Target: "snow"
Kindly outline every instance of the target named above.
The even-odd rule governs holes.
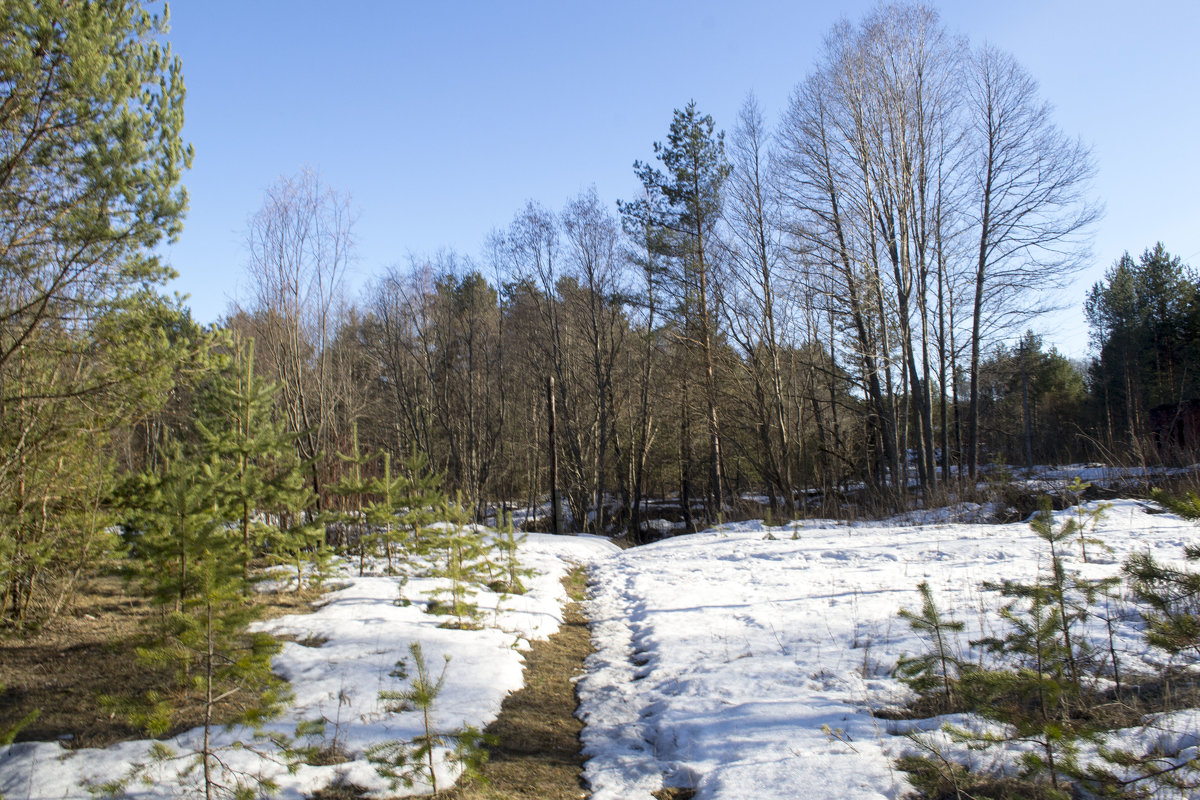
[[[943,614],[967,624],[957,646],[969,653],[968,640],[998,633],[1000,594],[981,587],[985,581],[1032,580],[1045,561],[1045,545],[1025,523],[986,525],[987,507],[964,506],[911,514],[885,522],[842,524],[818,519],[769,528],[760,522],[739,523],[623,551],[598,538],[529,534],[521,559],[541,571],[527,595],[503,599],[480,592],[490,628],[479,631],[446,630],[421,607],[434,582],[412,579],[403,590],[413,605],[397,606],[395,578],[347,576],[316,613],[274,619],[263,628],[292,637],[275,664],[294,686],[296,705],[273,729],[291,733],[297,721],[324,716],[355,760],[342,766],[304,767],[294,776],[244,750],[235,754],[240,764],[277,775],[284,798],[297,798],[339,775],[382,792],[383,784],[360,754],[371,743],[419,734],[415,714],[387,714],[376,699],[380,688],[398,688],[388,674],[413,640],[421,642],[429,663],[439,668],[443,654],[451,656],[445,688],[436,706],[438,725],[485,724],[497,714],[503,697],[521,683],[521,647],[558,629],[564,597],[559,580],[570,561],[590,565],[589,613],[595,650],[578,685],[588,781],[594,800],[647,800],[663,786],[691,787],[699,800],[899,799],[910,789],[892,760],[914,747],[904,733],[915,732],[978,764],[992,763],[996,754],[966,751],[938,729],[943,721],[979,725],[968,717],[892,722],[874,714],[903,704],[912,693],[890,674],[900,656],[924,651],[925,644],[896,613],[902,608],[920,610],[919,582],[927,581]],[[8,799],[82,797],[81,780],[119,777],[146,753],[147,742],[129,742],[100,751],[66,751],[57,743],[24,743],[0,752],[0,790]],[[1148,550],[1169,563],[1182,560],[1183,546],[1200,538],[1197,527],[1134,500],[1113,501],[1094,533],[1112,552],[1090,546],[1087,564],[1070,548],[1067,567],[1093,579],[1116,574],[1129,553]],[[1147,719],[1145,727],[1111,734],[1111,744],[1154,744],[1193,753],[1200,742],[1200,711],[1183,711]],[[1146,646],[1135,625],[1127,625],[1114,642],[1123,670],[1149,669],[1167,656]],[[166,777],[158,787],[132,787],[136,797],[168,797],[177,794]],[[1136,612],[1128,602],[1116,611],[1136,622]],[[1101,641],[1100,622],[1093,620],[1089,632]]]
[[[277,797],[294,800],[325,786],[340,776],[383,794],[387,786],[361,754],[366,746],[393,739],[409,739],[423,732],[416,713],[388,713],[378,700],[379,690],[404,688],[390,673],[413,641],[421,643],[425,658],[436,676],[445,656],[450,656],[445,685],[434,706],[434,725],[445,729],[470,724],[481,728],[497,716],[504,696],[522,686],[522,651],[533,639],[544,639],[559,630],[565,593],[560,580],[573,563],[591,563],[617,550],[600,537],[529,534],[520,547],[520,560],[540,574],[524,581],[529,590],[525,595],[502,597],[482,590],[474,599],[486,613],[483,630],[451,630],[438,627],[447,618],[425,614],[421,600],[438,584],[434,579],[409,579],[403,595],[415,601],[406,606],[397,604],[399,578],[376,575],[358,577],[347,572],[315,613],[287,616],[259,624],[260,629],[291,638],[273,663],[274,669],[289,680],[296,699],[284,717],[268,725],[268,730],[292,736],[298,722],[325,716],[327,741],[336,736],[346,751],[356,756],[350,763],[325,766],[302,766],[293,776],[273,760],[244,747],[222,753],[222,757],[245,773],[273,777],[282,788]],[[58,743],[22,743],[0,750],[0,795],[10,800],[90,797],[86,785],[127,777],[132,763],[148,761],[151,742],[134,740],[103,749],[66,750]],[[154,784],[131,783],[128,797],[171,798],[180,796],[182,762],[172,761],[153,766],[147,774]],[[192,730],[166,743],[179,752],[193,750],[201,731]],[[250,741],[246,730],[220,731],[221,742]],[[438,783],[454,777],[443,763]]]
[[[901,733],[912,727],[937,730],[940,720],[888,723],[871,712],[903,703],[910,691],[889,675],[899,656],[925,651],[925,645],[896,614],[900,608],[921,609],[917,585],[927,580],[943,613],[967,623],[962,641],[995,633],[999,594],[981,589],[982,581],[1033,580],[1046,545],[1023,523],[1004,525],[950,524],[915,525],[911,516],[898,521],[844,525],[819,520],[770,529],[758,523],[735,524],[622,552],[593,568],[590,607],[598,647],[579,686],[588,779],[595,800],[646,800],[663,785],[693,788],[698,800],[746,798],[874,799],[903,797],[909,787],[891,762],[913,745]],[[1128,553],[1149,548],[1159,557],[1176,561],[1200,530],[1168,514],[1151,514],[1139,502],[1117,501],[1095,531],[1114,550],[1085,563],[1070,554],[1068,567],[1092,578],[1115,574]],[[1129,670],[1155,657],[1132,631],[1116,643],[1123,667]],[[1196,715],[1182,715],[1171,735],[1184,742],[1197,731]]]

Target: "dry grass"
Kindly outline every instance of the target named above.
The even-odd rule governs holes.
[[[99,747],[144,735],[120,718],[101,709],[97,696],[120,686],[125,694],[138,694],[150,689],[169,691],[172,675],[152,672],[131,656],[155,610],[140,598],[131,598],[117,578],[103,578],[92,581],[78,596],[74,610],[35,633],[15,634],[0,640],[0,673],[9,687],[0,697],[0,731],[13,724],[34,708],[43,710],[41,716],[19,734],[18,741],[61,739],[71,747]],[[500,717],[486,730],[497,739],[484,770],[486,781],[457,787],[441,795],[456,800],[581,800],[589,795],[581,780],[583,761],[579,736],[582,725],[574,716],[577,705],[573,678],[582,673],[584,659],[591,651],[590,634],[580,604],[587,583],[583,569],[576,569],[564,581],[573,602],[566,608],[566,623],[549,641],[535,642],[525,656],[525,688],[505,698]],[[287,593],[261,596],[264,617],[307,611],[315,595]],[[314,800],[350,800],[364,796],[355,786],[330,787],[314,796]],[[199,724],[199,718],[178,721],[179,730]],[[685,793],[667,796],[682,799]]]
[[[72,609],[34,632],[7,633],[0,641],[0,676],[7,688],[0,696],[0,732],[8,729],[36,709],[41,715],[18,734],[17,741],[61,741],[69,747],[103,747],[119,741],[142,737],[145,733],[127,723],[120,715],[104,710],[98,700],[99,695],[117,691],[126,696],[140,696],[152,689],[171,697],[175,690],[173,674],[168,670],[153,670],[138,661],[132,652],[142,641],[146,625],[159,612],[142,598],[131,597],[118,578],[104,577],[91,580],[78,594]],[[257,594],[263,617],[309,611],[314,592]],[[182,708],[174,730],[184,730],[202,724],[202,707]]]
[[[591,652],[590,634],[580,604],[587,583],[583,569],[576,569],[563,581],[573,601],[566,609],[565,623],[558,633],[543,642],[535,642],[525,656],[525,688],[506,697],[499,717],[485,731],[497,738],[498,744],[490,748],[489,760],[484,769],[485,781],[456,788],[442,795],[457,800],[516,800],[520,798],[543,800],[579,800],[589,795],[581,780],[583,761],[579,736],[582,725],[574,716],[577,705],[573,678],[582,672],[584,658]]]

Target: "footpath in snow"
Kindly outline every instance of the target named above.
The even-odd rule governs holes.
[[[298,722],[324,717],[327,734],[353,759],[330,766],[303,766],[294,774],[243,749],[222,754],[237,769],[276,779],[283,800],[298,800],[340,778],[386,795],[386,785],[361,753],[372,744],[422,734],[418,713],[388,713],[378,700],[379,690],[405,688],[389,674],[415,640],[435,670],[450,655],[445,686],[435,705],[434,728],[482,727],[498,715],[504,695],[520,687],[523,647],[558,630],[565,596],[560,580],[572,562],[590,565],[589,614],[595,650],[578,685],[588,781],[594,800],[647,800],[663,786],[691,788],[697,800],[900,799],[909,789],[892,760],[912,746],[902,734],[912,723],[887,722],[871,712],[903,704],[910,691],[890,675],[901,655],[923,652],[925,645],[896,614],[900,608],[920,609],[919,582],[928,582],[944,615],[966,622],[963,641],[995,634],[999,594],[981,589],[983,581],[1034,580],[1046,547],[1025,522],[1000,526],[943,522],[921,526],[907,522],[843,525],[821,520],[774,528],[747,522],[624,551],[599,538],[528,535],[520,559],[540,572],[525,595],[503,599],[483,591],[475,598],[486,612],[483,631],[441,629],[442,618],[424,613],[421,599],[437,586],[433,580],[411,579],[403,590],[412,605],[397,605],[398,578],[344,575],[316,613],[274,619],[261,627],[291,639],[274,663],[295,691],[295,705],[270,730],[292,735]],[[7,800],[87,798],[86,784],[121,778],[149,756],[150,742],[134,740],[101,750],[67,750],[57,743],[22,743],[0,750],[0,791]],[[1135,501],[1118,501],[1094,532],[1112,551],[1091,548],[1089,564],[1070,553],[1067,566],[1090,578],[1115,575],[1130,552],[1150,550],[1161,560],[1179,561],[1184,544],[1200,539],[1200,529],[1169,514],[1153,514]],[[131,798],[182,797],[177,761],[151,770],[152,785],[131,784]],[[1134,671],[1154,658],[1133,625],[1114,643],[1124,668]],[[1183,715],[1175,740],[1200,742],[1200,715]],[[169,742],[177,751],[194,748],[198,730]],[[226,744],[248,734],[236,730],[221,734]],[[443,763],[439,786],[453,776]]]
[[[593,567],[589,610],[597,649],[579,686],[587,778],[595,800],[646,800],[663,785],[694,788],[696,800],[869,800],[903,797],[909,787],[891,762],[912,744],[898,734],[905,726],[873,717],[871,710],[902,704],[909,690],[889,675],[900,655],[925,652],[925,646],[897,614],[899,608],[921,609],[917,584],[927,580],[943,613],[967,623],[963,641],[991,634],[1001,598],[980,588],[983,581],[1033,580],[1046,547],[1024,523],[1004,525],[936,524],[920,527],[881,523],[846,525],[820,521],[769,529],[757,523],[736,524],[621,552]],[[1200,529],[1169,514],[1151,514],[1138,502],[1118,501],[1095,532],[1113,551],[1102,554],[1092,547],[1089,564],[1069,554],[1067,567],[1094,578],[1116,574],[1130,552],[1152,550],[1159,559],[1180,560],[1184,543],[1200,539]],[[1122,663],[1133,670],[1150,655],[1134,631],[1116,643]]]
[[[362,755],[365,748],[390,739],[410,740],[423,732],[419,712],[388,713],[378,699],[379,690],[407,688],[390,674],[413,642],[420,642],[430,668],[440,671],[444,656],[450,656],[444,686],[435,703],[434,729],[447,730],[470,724],[481,729],[498,715],[504,696],[522,686],[522,653],[530,640],[547,638],[559,629],[566,596],[560,581],[574,563],[589,564],[618,550],[609,542],[593,537],[560,537],[529,533],[519,552],[522,563],[537,570],[537,577],[526,580],[527,594],[502,598],[482,590],[474,599],[485,612],[482,630],[455,630],[438,627],[447,618],[424,613],[422,601],[438,583],[432,579],[412,578],[404,586],[404,596],[415,602],[397,606],[399,579],[395,577],[342,575],[334,580],[342,587],[325,596],[319,609],[311,614],[287,616],[259,624],[259,628],[290,639],[273,662],[274,669],[289,680],[296,700],[284,717],[271,723],[267,730],[293,736],[299,721],[326,718],[325,744],[337,743],[353,760],[329,766],[302,766],[292,775],[281,765],[245,749],[226,750],[220,757],[245,774],[272,778],[281,786],[277,798],[297,800],[340,779],[386,794],[386,784]],[[9,800],[56,800],[91,797],[86,786],[124,778],[133,764],[149,761],[151,742],[134,740],[103,749],[66,750],[58,743],[21,743],[0,749],[0,795]],[[194,786],[199,775],[180,776],[186,762],[170,761],[151,768],[146,774],[152,784],[130,783],[128,798],[177,798],[188,794],[180,787]],[[202,732],[194,729],[166,743],[178,752],[194,750]],[[251,740],[245,728],[219,732],[223,744]],[[453,781],[452,771],[443,763],[438,785]],[[414,793],[429,792],[427,787],[416,786]]]

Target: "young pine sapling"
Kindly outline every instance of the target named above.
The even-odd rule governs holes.
[[[425,659],[420,643],[414,642],[409,645],[410,658],[416,673],[408,689],[380,691],[379,696],[391,713],[420,712],[422,732],[408,741],[392,740],[375,745],[366,750],[366,756],[381,777],[387,779],[392,790],[413,787],[419,780],[429,784],[435,797],[446,787],[438,782],[437,752],[444,749],[449,764],[460,769],[466,778],[478,778],[488,755],[484,734],[472,726],[465,726],[449,732],[438,731],[434,723],[434,704],[443,688],[450,659],[446,656],[440,673],[434,677]],[[402,680],[408,678],[408,666],[402,659],[390,675]]]

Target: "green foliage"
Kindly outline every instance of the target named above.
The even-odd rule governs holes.
[[[372,538],[367,518],[368,495],[372,489],[372,482],[364,475],[363,468],[372,460],[370,454],[364,454],[360,451],[357,423],[352,426],[352,452],[348,454],[339,453],[339,458],[348,469],[330,488],[332,492],[342,498],[342,510],[327,513],[326,521],[340,525],[348,535],[349,540],[357,545],[360,577],[364,574],[366,559],[372,544]]]
[[[1041,337],[1028,330],[1019,341],[1011,345],[999,345],[988,358],[981,362],[979,371],[981,434],[988,449],[1023,464],[1025,460],[1025,401],[1028,400],[1032,455],[1036,463],[1063,463],[1080,453],[1081,440],[1069,433],[1077,431],[1086,409],[1088,397],[1085,377],[1079,368],[1053,347],[1046,347]]]
[[[400,522],[407,530],[405,541],[407,547],[417,553],[425,547],[423,531],[431,524],[439,519],[440,510],[446,507],[448,500],[442,488],[444,478],[430,469],[428,457],[414,449],[401,465],[405,480],[400,486],[395,499]]]
[[[460,496],[457,501],[446,503],[441,510],[442,521],[426,531],[428,553],[433,561],[429,576],[443,579],[444,585],[431,593],[435,601],[431,604],[431,612],[454,617],[453,626],[462,629],[478,627],[481,611],[473,601],[479,587],[487,585],[490,575],[488,560],[489,541],[470,525],[470,513],[462,506]]]
[[[1129,578],[1136,597],[1150,607],[1142,613],[1147,626],[1146,637],[1148,642],[1174,655],[1189,652],[1200,657],[1200,574],[1161,563],[1149,553],[1134,553],[1126,562],[1124,569]]]
[[[1150,552],[1131,554],[1124,566],[1124,571],[1128,577],[1135,596],[1149,607],[1142,615],[1146,623],[1146,638],[1149,643],[1175,655],[1188,652],[1200,657],[1200,575],[1189,570],[1160,563]],[[1154,497],[1160,504],[1187,519],[1200,520],[1200,498],[1193,492],[1181,497],[1168,495],[1161,491],[1156,491]],[[1187,561],[1200,561],[1200,549],[1193,545],[1184,548]]]
[[[459,768],[465,778],[474,779],[481,777],[480,771],[487,758],[487,738],[476,728],[467,726],[448,732],[438,732],[432,722],[434,704],[443,687],[450,659],[447,655],[442,669],[435,679],[429,668],[419,642],[409,644],[411,665],[416,673],[407,689],[381,691],[379,697],[391,713],[420,712],[423,733],[408,741],[393,740],[373,746],[366,751],[366,755],[380,775],[388,780],[393,791],[401,787],[410,788],[419,781],[429,784],[435,797],[440,793],[437,774],[436,755],[439,749],[446,750],[446,759],[451,766]],[[401,659],[391,675],[403,680],[408,677],[409,665]]]
[[[214,456],[205,457],[188,453],[176,443],[162,461],[160,469],[132,476],[123,485],[124,524],[131,557],[125,566],[154,602],[178,613],[198,594],[203,576],[201,566],[205,561],[219,560],[228,570],[241,563],[239,544],[225,526],[229,513],[219,502],[227,476],[220,460]]]
[[[1200,362],[1200,302],[1197,275],[1159,243],[1143,252],[1136,261],[1126,252],[1091,289],[1084,305],[1093,343],[1100,356],[1092,364],[1091,382],[1095,398],[1104,406],[1104,418],[1112,425],[1114,438],[1143,436],[1148,431],[1136,429],[1152,407],[1194,397],[1200,392],[1200,377],[1192,366]]]
[[[947,710],[953,706],[955,697],[955,684],[961,664],[955,653],[951,636],[964,630],[964,622],[944,618],[936,607],[931,590],[927,582],[921,582],[918,587],[922,598],[922,608],[919,614],[902,608],[898,615],[909,623],[910,627],[929,642],[929,649],[926,653],[912,657],[901,657],[895,669],[895,674],[904,682],[924,697],[934,692],[939,692],[939,701],[943,709]]]
[[[1075,528],[1078,536],[1082,560],[1086,563],[1088,559],[1087,552],[1087,545],[1091,544],[1099,547],[1103,550],[1111,552],[1110,548],[1100,539],[1086,535],[1089,528],[1094,533],[1099,522],[1108,510],[1112,507],[1111,503],[1104,502],[1095,504],[1091,509],[1085,508],[1084,495],[1091,484],[1084,481],[1077,475],[1066,489],[1066,493],[1074,500],[1075,516]]]
[[[1094,695],[1088,683],[1089,670],[1097,667],[1094,649],[1080,631],[1098,597],[1110,591],[1117,579],[1091,581],[1066,568],[1065,545],[1080,537],[1087,524],[1095,525],[1105,509],[1097,508],[1081,521],[1078,514],[1055,526],[1048,496],[1041,499],[1041,509],[1030,522],[1033,532],[1047,545],[1047,557],[1032,584],[1009,579],[1000,584],[983,584],[1007,600],[999,615],[1006,624],[1003,635],[973,641],[996,659],[989,665],[943,660],[945,624],[932,601],[927,585],[922,585],[924,604],[921,614],[903,611],[900,615],[931,641],[930,652],[920,658],[900,662],[916,689],[926,694],[937,688],[983,718],[1004,724],[1001,733],[949,729],[952,736],[974,747],[1005,747],[1016,741],[1034,745],[1020,752],[1020,785],[992,777],[969,776],[935,751],[924,757],[910,756],[901,766],[919,782],[931,786],[976,787],[963,796],[1001,797],[1032,796],[1063,799],[1072,796],[1070,786],[1088,775],[1078,758],[1080,742],[1094,740],[1099,732],[1090,720],[1088,704]],[[946,678],[952,664],[957,669],[957,681]]]
[[[533,577],[537,571],[522,566],[519,557],[519,548],[526,538],[524,534],[518,534],[512,523],[511,515],[506,515],[500,523],[493,536],[492,547],[495,557],[489,559],[492,575],[489,585],[490,589],[501,594],[523,594],[527,591],[521,579]]]
[[[174,673],[178,690],[168,697],[152,692],[141,698],[107,697],[108,704],[157,737],[175,727],[178,709],[184,704],[197,704],[203,711],[203,740],[193,752],[159,754],[158,762],[184,762],[183,776],[197,775],[197,789],[207,796],[255,797],[270,789],[269,782],[231,772],[209,736],[215,725],[240,723],[259,731],[261,724],[280,713],[290,696],[286,684],[271,672],[271,659],[280,645],[268,635],[246,631],[260,607],[246,600],[251,579],[246,568],[243,529],[235,524],[243,517],[244,504],[263,502],[264,488],[249,493],[252,482],[244,479],[234,492],[228,487],[247,475],[241,451],[225,446],[226,441],[203,429],[197,447],[188,449],[176,442],[159,468],[132,478],[125,487],[128,514],[125,521],[134,575],[155,604],[162,608],[152,640],[136,652],[146,665]],[[275,740],[285,761],[298,758],[281,738]],[[141,775],[149,765],[136,765],[130,777]]]
[[[177,351],[164,332],[186,315],[152,289],[171,274],[153,253],[163,238],[177,234],[186,202],[178,180],[192,153],[181,142],[183,87],[180,65],[162,39],[167,24],[128,0],[60,4],[17,0],[4,3],[0,55],[4,100],[0,120],[0,381],[0,612],[19,625],[53,616],[68,600],[81,566],[106,557],[114,543],[104,511],[112,485],[111,432],[163,402]]]
[[[1160,489],[1155,488],[1152,493],[1154,500],[1173,513],[1185,519],[1193,521],[1200,521],[1200,495],[1193,490],[1183,495],[1170,495]]]
[[[251,578],[250,561],[269,550],[277,562],[296,563],[298,590],[303,584],[303,571],[299,563],[302,552],[320,552],[323,531],[319,525],[302,523],[304,512],[312,503],[312,495],[305,481],[304,470],[309,466],[298,459],[295,434],[289,433],[274,412],[279,387],[254,374],[254,340],[234,340],[232,358],[224,358],[198,394],[196,426],[202,450],[224,463],[226,476],[220,488],[222,502],[236,520],[242,542],[240,558],[247,589]],[[264,519],[267,512],[278,522],[272,525]]]

